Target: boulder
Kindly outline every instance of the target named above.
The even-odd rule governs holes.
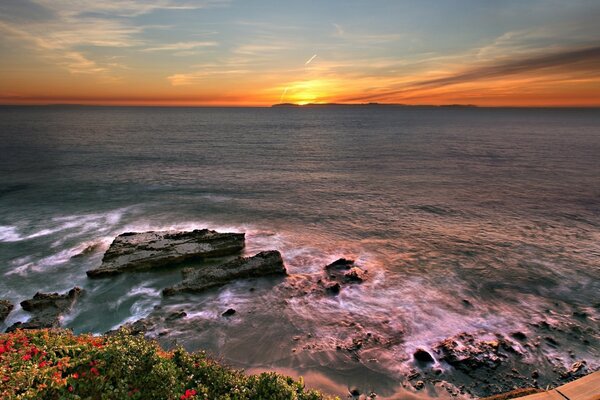
[[[336,295],[340,293],[341,288],[340,284],[336,282],[327,286],[326,287],[326,291],[331,294],[334,295]]]
[[[19,329],[38,329],[59,327],[59,319],[62,314],[69,310],[77,299],[84,291],[78,287],[75,287],[68,292],[63,294],[53,293],[36,293],[32,299],[26,300],[20,303],[22,308],[32,314],[31,319],[25,323],[17,322],[7,329],[7,333]]]
[[[211,257],[217,257],[235,254],[244,249],[245,233],[221,233],[211,230],[203,229],[199,230],[181,232],[165,231],[134,233],[130,232],[124,233],[116,237],[104,255],[101,266],[87,271],[87,275],[92,278],[113,275],[128,271],[152,269],[195,259]]]
[[[286,275],[287,273],[281,255],[278,251],[271,250],[261,252],[251,257],[239,257],[233,260],[223,264],[215,266],[207,266],[199,268],[187,268],[182,271],[184,280],[182,282],[172,287],[162,290],[165,296],[173,295],[180,292],[200,292],[213,287],[224,285],[234,280],[239,279],[259,277],[273,275]]]
[[[354,266],[354,260],[353,260],[342,258],[339,259],[331,263],[326,266],[325,267],[326,270],[348,270]]]
[[[232,308],[230,308],[221,314],[221,315],[225,317],[228,317],[234,315],[236,312],[236,310]]]
[[[6,300],[0,299],[0,323],[3,322],[10,313],[13,310],[14,306],[10,301]]]
[[[427,351],[421,348],[418,348],[413,355],[415,360],[420,363],[427,364],[434,363],[435,361],[431,354]]]

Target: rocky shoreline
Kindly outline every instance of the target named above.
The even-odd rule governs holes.
[[[446,389],[452,396],[489,396],[522,387],[540,388],[549,385],[556,386],[585,375],[594,369],[585,360],[579,359],[572,353],[572,363],[567,368],[551,351],[573,340],[589,344],[588,337],[599,337],[599,331],[573,323],[567,326],[558,326],[546,320],[532,321],[529,332],[516,331],[509,335],[485,331],[463,332],[427,347],[419,347],[405,358],[413,368],[400,381],[404,387],[417,391],[434,387]],[[184,293],[199,293],[240,280],[280,277],[287,279],[276,294],[285,299],[310,295],[319,296],[337,296],[347,287],[361,284],[369,279],[369,271],[351,260],[342,258],[323,267],[320,278],[288,278],[282,255],[276,250],[262,251],[250,257],[240,257],[214,265],[206,265],[201,260],[237,255],[245,248],[245,235],[241,233],[222,233],[204,229],[185,232],[158,232],[124,233],[116,237],[104,255],[101,266],[87,271],[89,278],[107,278],[118,274],[167,268],[192,260],[199,261],[194,267],[182,269],[182,281],[163,290],[163,296],[173,296]],[[402,348],[403,332],[391,330],[382,325],[379,331],[368,331],[352,321],[355,334],[343,341],[325,342],[310,335],[292,337],[297,349],[312,352],[344,353],[354,362],[365,363],[379,349]],[[28,321],[15,323],[6,330],[52,328],[60,327],[60,317],[69,311],[85,291],[76,287],[65,293],[37,293],[33,298],[20,303],[22,309],[30,313],[31,317]],[[157,338],[168,337],[171,331],[181,328],[188,317],[185,308],[174,310],[157,306],[151,314],[139,320],[122,326],[132,333]],[[0,299],[0,322],[4,321],[14,308],[10,302]],[[222,318],[237,318],[235,308],[221,310]],[[589,316],[583,312],[576,316],[584,321]],[[532,363],[531,359],[544,360],[544,363]]]

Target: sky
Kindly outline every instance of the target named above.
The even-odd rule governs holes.
[[[300,104],[337,102],[342,103],[471,104],[482,106],[600,106],[600,0],[437,0],[323,0],[319,1],[255,0],[0,0],[0,104],[61,104],[263,106],[284,102]]]

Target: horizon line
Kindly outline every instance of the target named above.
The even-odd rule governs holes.
[[[302,108],[335,107],[375,107],[422,108],[439,108],[443,109],[454,108],[461,109],[466,108],[471,109],[475,108],[488,109],[600,109],[600,105],[496,105],[483,105],[454,103],[450,104],[418,104],[396,103],[309,103],[305,104],[287,103],[278,103],[266,105],[196,104],[164,104],[158,103],[154,104],[142,103],[120,104],[92,103],[0,103],[0,107],[122,107],[155,108],[293,108],[297,109]]]

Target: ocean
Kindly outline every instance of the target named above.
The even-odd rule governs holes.
[[[42,107],[0,107],[0,296],[16,304],[38,292],[63,292],[77,285],[87,291],[61,322],[76,332],[102,333],[162,309],[186,311],[185,319],[154,334],[165,347],[180,344],[191,350],[203,349],[233,366],[255,371],[272,369],[305,376],[308,383],[333,392],[353,387],[386,395],[394,394],[414,368],[412,355],[416,348],[433,349],[438,342],[463,332],[483,337],[524,332],[529,338],[542,337],[542,344],[526,353],[521,362],[540,366],[540,386],[556,379],[551,370],[584,359],[590,371],[600,367],[600,115],[599,109],[547,109],[392,107],[180,108],[46,106]],[[236,282],[203,294],[162,298],[160,290],[181,280],[180,267],[89,280],[84,271],[98,265],[113,238],[122,232],[198,228],[247,233],[246,255],[273,248],[282,252],[290,277]],[[369,272],[364,283],[345,285],[336,297],[317,290],[325,265],[341,257],[352,258]],[[0,329],[29,316],[17,307]],[[361,348],[346,352],[344,345],[360,336]],[[220,313],[229,308],[237,309],[234,318],[223,318]],[[544,326],[557,344],[544,342]],[[455,375],[455,382],[466,382],[470,377]],[[443,372],[453,368],[436,360]],[[582,333],[568,336],[575,325]]]

